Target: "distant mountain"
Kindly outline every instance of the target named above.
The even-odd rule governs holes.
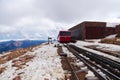
[[[12,41],[0,42],[0,53],[9,51],[10,50],[14,50],[18,48],[26,48],[32,46],[34,46],[45,42],[47,41],[41,40],[26,40],[20,41],[16,41],[10,40]]]

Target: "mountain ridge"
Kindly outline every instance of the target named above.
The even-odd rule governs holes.
[[[20,48],[27,48],[31,46],[33,46],[46,42],[45,40],[25,40],[21,41],[9,40],[11,41],[0,42],[0,53],[6,52],[12,50],[14,50]]]

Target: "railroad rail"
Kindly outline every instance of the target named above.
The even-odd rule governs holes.
[[[92,46],[86,46],[84,47],[88,48],[102,52],[116,57],[120,58],[120,53],[118,52],[117,52],[106,50],[101,49],[97,48],[94,46],[90,47]]]
[[[69,44],[65,45],[65,47],[67,47],[69,51],[71,51],[73,54],[74,55],[79,59],[84,62],[87,67],[88,65],[88,68],[94,72],[97,77],[101,80],[112,80],[110,79],[115,80],[120,80],[120,63],[110,59],[94,53],[90,52],[80,48],[73,45],[67,45]],[[97,70],[100,69],[106,76],[101,75]],[[93,63],[94,60],[95,63]],[[87,59],[88,58],[90,59]]]
[[[80,80],[75,71],[73,68],[73,67],[70,62],[69,58],[68,58],[66,53],[64,53],[61,46],[58,46],[58,53],[63,59],[64,57],[65,62],[67,62],[66,65],[68,65],[67,69],[69,66],[70,70],[72,77],[70,77],[75,79],[73,80]],[[64,80],[69,80],[67,78]],[[69,69],[68,68],[68,70],[69,70]]]
[[[66,58],[68,63],[71,69],[72,74],[74,78],[74,80],[79,80],[78,76],[77,75],[69,61],[67,57]]]

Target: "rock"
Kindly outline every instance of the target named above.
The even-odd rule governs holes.
[[[21,80],[20,76],[16,76],[13,80]]]

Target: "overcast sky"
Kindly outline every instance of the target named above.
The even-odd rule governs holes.
[[[117,23],[120,22],[120,0],[0,0],[0,33],[9,33],[18,32],[23,30],[25,32],[29,32],[33,31],[33,32],[41,30],[54,29],[57,25],[57,27],[61,26],[66,28],[66,29],[71,27],[83,21],[90,21],[88,20],[95,21],[102,21],[113,22]]]

